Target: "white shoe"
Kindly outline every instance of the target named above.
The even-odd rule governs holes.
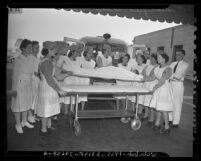
[[[23,132],[22,126],[16,125],[15,124],[15,128],[17,132],[17,133],[22,134]]]
[[[36,122],[34,117],[33,116],[29,116],[28,119],[29,122],[31,123],[35,123]]]
[[[26,121],[27,122],[22,122],[21,124],[23,128],[25,126],[29,128],[34,128],[34,126],[29,123]]]
[[[122,123],[128,123],[130,120],[130,118],[122,118],[120,119]]]

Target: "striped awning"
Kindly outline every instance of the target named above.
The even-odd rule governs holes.
[[[82,12],[87,14],[88,13],[105,15],[114,16],[125,17],[130,19],[133,18],[139,20],[139,19],[155,21],[163,22],[165,21],[169,23],[175,22],[176,23],[189,24],[194,25],[195,21],[194,14],[194,5],[168,5],[168,7],[167,8],[157,9],[151,9],[149,6],[149,9],[109,9],[89,8],[63,8],[64,10],[69,11],[71,10],[75,12]],[[59,9],[63,9],[61,8],[56,8]]]

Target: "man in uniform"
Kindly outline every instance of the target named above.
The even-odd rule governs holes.
[[[185,56],[185,51],[183,50],[178,50],[180,51],[176,51],[176,61],[171,63],[170,67],[172,68],[173,73],[170,80],[171,85],[173,93],[173,100],[174,108],[173,112],[169,113],[169,121],[173,121],[172,122],[173,127],[177,127],[179,126],[181,113],[183,101],[184,89],[184,83],[183,85],[184,78],[189,67],[189,64],[183,60]]]

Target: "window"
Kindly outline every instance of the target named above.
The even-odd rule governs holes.
[[[157,51],[164,51],[164,46],[159,46],[158,48],[157,46]]]

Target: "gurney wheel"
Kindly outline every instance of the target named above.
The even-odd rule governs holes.
[[[74,133],[77,137],[78,136],[81,134],[81,127],[78,121],[76,120],[75,119],[73,127]]]
[[[132,120],[130,125],[133,130],[136,131],[139,129],[140,129],[141,125],[141,121],[137,118],[136,120],[136,118]]]

